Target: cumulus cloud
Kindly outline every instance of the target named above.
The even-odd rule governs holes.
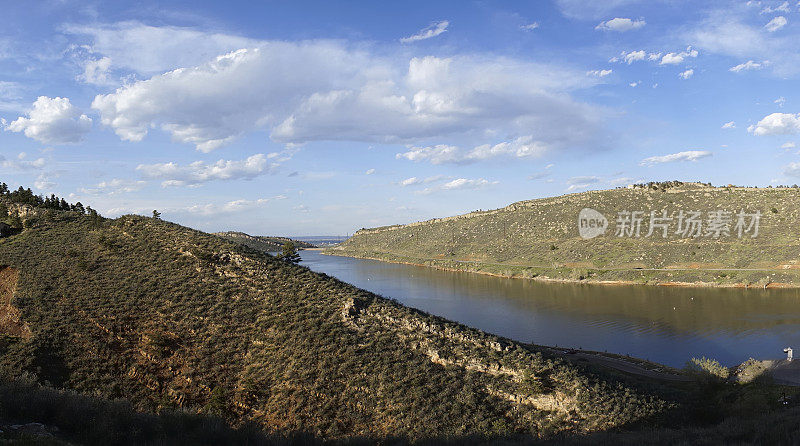
[[[684,71],[680,73],[679,72],[679,77],[685,80],[690,78],[693,76],[694,72],[694,70],[692,69],[688,69]]]
[[[764,27],[768,32],[774,32],[784,27],[789,21],[783,16],[777,16],[768,22]]]
[[[676,52],[672,52],[668,53],[663,56],[660,62],[661,65],[666,65],[670,64],[673,65],[682,63],[687,58],[695,58],[699,55],[698,51],[689,46],[685,51],[674,53]]]
[[[209,164],[202,161],[197,161],[184,166],[171,162],[145,165],[147,164],[138,165],[137,169],[145,178],[154,179],[162,179],[162,187],[177,186],[196,186],[209,181],[224,180],[251,179],[264,174],[277,167],[277,163],[268,164],[267,157],[263,154],[256,154],[244,160],[220,160],[215,163]]]
[[[480,145],[466,151],[456,146],[442,144],[428,147],[410,147],[408,151],[395,155],[399,159],[405,159],[416,162],[425,161],[435,164],[463,164],[487,160],[494,158],[535,158],[541,156],[547,149],[547,145],[540,141],[534,140],[532,136],[523,136],[510,141],[498,143],[493,145],[489,144]]]
[[[644,19],[633,20],[629,18],[618,18],[620,17],[602,22],[595,27],[596,30],[623,32],[633,30],[643,27],[646,23]]]
[[[91,128],[92,120],[71,104],[68,98],[40,96],[34,103],[32,109],[27,113],[27,117],[20,117],[8,124],[3,121],[5,130],[15,132],[23,132],[27,137],[46,144],[63,144],[78,143]]]
[[[712,156],[712,152],[708,151],[694,150],[686,151],[660,156],[655,156],[643,159],[640,163],[641,166],[652,166],[658,164],[681,161],[689,161],[694,162],[700,159]]]
[[[762,69],[766,62],[760,63],[755,62],[752,60],[748,60],[748,61],[730,68],[728,71],[735,72],[754,70]]]
[[[602,70],[592,70],[587,72],[587,75],[598,77],[604,77],[609,75],[614,71],[610,69],[604,69]]]
[[[794,134],[800,132],[800,113],[796,114],[786,113],[773,113],[764,117],[757,123],[748,127],[748,131],[758,136],[773,135],[779,135]]]
[[[619,56],[616,56],[609,59],[609,62],[613,63],[620,62],[624,62],[629,65],[636,61],[646,60],[647,54],[644,50],[636,50],[638,51],[625,52],[627,51],[622,51]]]
[[[145,181],[137,180],[114,179],[107,181],[103,181],[91,187],[78,189],[80,192],[92,195],[115,195],[123,193],[128,193],[138,191],[142,189],[146,185]]]
[[[735,128],[735,123],[734,121],[730,121],[725,123],[720,127],[723,129],[731,129]]]
[[[257,48],[237,50],[195,67],[175,70],[120,87],[113,93],[97,96],[91,106],[99,112],[103,124],[110,126],[124,140],[141,141],[153,127],[171,133],[174,140],[195,145],[198,150],[207,152],[228,143],[249,130],[268,129],[272,139],[279,142],[296,143],[318,140],[340,140],[389,143],[412,142],[449,135],[472,137],[498,132],[508,134],[529,132],[545,143],[563,147],[582,145],[597,137],[603,112],[598,108],[574,101],[569,95],[571,91],[597,83],[582,72],[501,57],[464,55],[448,58],[429,57],[413,58],[405,66],[336,41],[312,41],[308,42],[269,42]]]
[[[432,24],[413,35],[399,39],[401,43],[410,43],[431,38],[440,35],[446,31],[449,25],[449,21],[445,20],[440,21],[432,23]]]

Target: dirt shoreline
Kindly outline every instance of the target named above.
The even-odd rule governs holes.
[[[649,281],[645,282],[630,280],[601,280],[589,278],[580,279],[562,278],[556,278],[538,275],[533,277],[495,273],[487,271],[477,271],[459,268],[454,268],[438,265],[434,263],[419,263],[423,262],[436,262],[438,259],[428,259],[415,262],[411,261],[391,260],[373,256],[358,255],[344,251],[337,251],[333,249],[314,249],[325,255],[355,258],[380,261],[390,263],[424,267],[453,272],[464,272],[511,279],[524,279],[550,283],[566,283],[600,285],[619,285],[626,286],[635,285],[695,288],[734,288],[757,289],[800,289],[800,283],[771,282],[766,284],[746,283],[738,282],[728,283],[706,282],[701,281],[693,282],[671,281]],[[686,268],[639,268],[637,269],[619,269],[615,271],[629,271],[633,272],[650,271],[750,271],[755,269],[718,268],[714,269]],[[772,271],[780,272],[780,269],[757,269],[766,272]],[[476,265],[489,264],[480,262],[468,262]],[[510,267],[524,267],[524,265],[506,265]]]

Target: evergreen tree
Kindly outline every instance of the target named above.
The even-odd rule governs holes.
[[[152,214],[152,218],[156,219],[160,219],[161,217],[161,213],[159,211],[155,210],[153,210]]]
[[[300,262],[301,258],[293,241],[287,241],[283,246],[282,253],[277,256],[280,259],[286,262],[296,264]]]

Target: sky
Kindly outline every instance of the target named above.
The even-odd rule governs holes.
[[[652,0],[420,1],[105,2],[54,0],[37,2],[0,1],[4,17],[0,33],[0,181],[88,204],[108,217],[159,210],[166,219],[206,231],[237,230],[260,235],[346,235],[362,228],[404,223],[504,206],[517,201],[651,181],[679,180],[757,186],[800,183],[800,2]]]

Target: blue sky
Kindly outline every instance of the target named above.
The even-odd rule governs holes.
[[[413,221],[499,207],[515,201],[647,181],[678,180],[762,186],[800,183],[800,108],[797,95],[800,72],[800,3],[796,1],[711,2],[622,0],[595,1],[472,2],[135,2],[1,2],[5,20],[0,33],[0,169],[2,181],[89,204],[108,216],[160,210],[167,219],[204,230],[240,230],[255,234],[348,234],[360,228]]]

